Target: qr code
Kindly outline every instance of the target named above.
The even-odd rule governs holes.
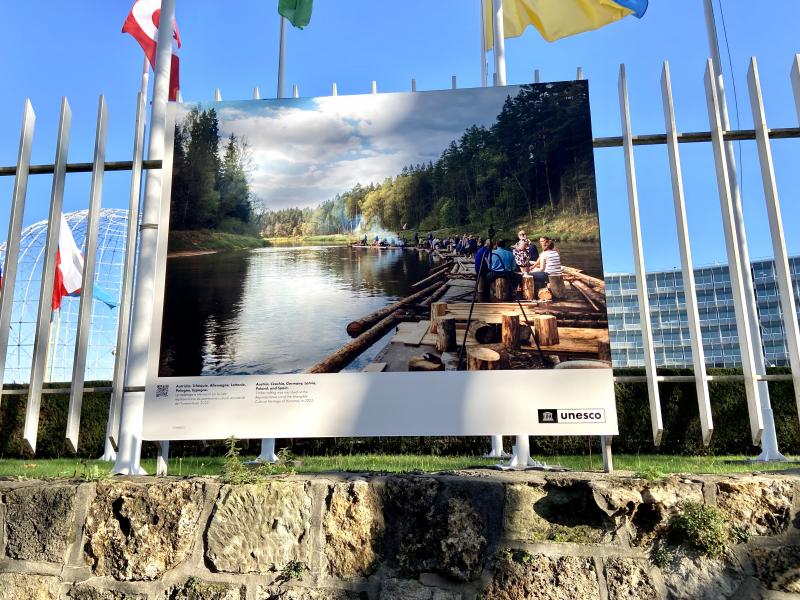
[[[169,384],[158,384],[156,387],[156,398],[165,398],[169,396]]]

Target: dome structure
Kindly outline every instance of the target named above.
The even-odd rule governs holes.
[[[22,231],[19,262],[15,287],[10,334],[4,379],[4,383],[27,383],[30,377],[39,298],[47,232],[47,220],[30,225]],[[128,211],[123,209],[101,209],[100,214],[95,284],[119,302],[121,293],[128,217]],[[45,376],[46,383],[71,381],[80,298],[64,297],[60,311],[54,311],[50,335],[50,345]],[[90,380],[111,380],[113,373],[119,311],[95,299],[92,309],[85,378]],[[84,249],[85,244],[88,210],[83,210],[64,214],[79,248]],[[0,256],[5,257],[6,242],[0,245]]]

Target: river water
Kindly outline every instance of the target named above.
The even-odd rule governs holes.
[[[235,375],[302,372],[349,341],[345,328],[348,323],[408,295],[412,284],[425,277],[432,263],[428,253],[396,250],[355,249],[345,246],[266,247],[258,250],[168,258],[160,367],[160,376]],[[598,247],[594,244],[569,244],[561,248],[564,264],[584,268],[588,274],[602,276]],[[360,371],[385,344],[379,341],[346,369]]]

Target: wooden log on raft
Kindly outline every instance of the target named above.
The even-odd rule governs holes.
[[[480,344],[485,344],[496,343],[499,339],[496,327],[483,321],[474,321],[470,324],[468,336],[473,338]]]
[[[445,315],[447,311],[447,303],[435,302],[430,305],[431,306],[430,319],[430,333],[437,333],[437,319]]]
[[[548,275],[548,288],[552,294],[552,298],[555,299],[565,298],[567,294],[562,275]]]
[[[562,266],[562,270],[567,274],[582,281],[591,287],[596,289],[598,288],[602,289],[603,294],[605,291],[605,283],[603,280],[584,274],[580,270],[570,267],[566,267]]]
[[[306,371],[308,373],[328,373],[339,372],[382,337],[403,318],[402,311],[395,311],[359,336]]]
[[[500,370],[500,355],[497,351],[481,346],[467,348],[467,370],[471,371],[492,370]]]
[[[489,285],[488,280],[485,274],[478,279],[477,288],[477,298],[479,302],[488,302],[490,297]]]
[[[503,302],[511,298],[511,285],[509,280],[503,277],[498,277],[493,283],[491,288],[494,300]]]
[[[354,338],[361,335],[373,325],[390,315],[401,307],[414,302],[431,294],[439,288],[441,284],[438,282],[397,302],[372,313],[348,324],[346,329],[348,334]]]
[[[536,315],[533,320],[534,322],[534,328],[540,346],[551,346],[559,344],[557,320],[553,315]]]
[[[409,359],[408,370],[414,372],[422,372],[443,371],[445,370],[445,366],[443,362],[435,362],[427,360],[421,356],[415,356]]]
[[[451,316],[443,316],[445,317],[440,317],[437,326],[437,342],[436,347],[439,352],[451,352],[455,350],[457,346],[456,339],[456,319]]]
[[[511,351],[519,350],[520,344],[519,327],[520,329],[520,317],[516,314],[502,314],[501,333],[501,337],[504,347]]]
[[[543,288],[538,290],[537,296],[539,301],[545,301],[549,302],[553,300],[554,294],[547,288]]]
[[[432,294],[423,300],[420,304],[423,308],[429,306],[440,299],[446,293],[450,286],[449,282],[445,281]]]
[[[536,299],[535,292],[535,281],[533,277],[529,275],[522,276],[522,293],[525,300],[531,301]]]
[[[596,311],[604,311],[606,308],[605,297],[587,286],[586,284],[578,280],[573,280],[571,283],[574,288],[583,296]]]
[[[443,278],[447,276],[447,272],[451,266],[451,263],[447,263],[449,264],[442,265],[431,270],[428,276],[421,280],[411,285],[411,289],[413,290],[423,286],[440,278]]]

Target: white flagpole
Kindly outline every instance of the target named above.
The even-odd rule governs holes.
[[[741,194],[738,180],[733,141],[725,143],[725,150],[731,191],[734,203],[733,220],[739,243],[740,267],[744,277],[745,312],[750,325],[752,346],[741,351],[751,353],[757,375],[766,373],[754,288],[751,273],[751,266],[742,211]],[[711,0],[704,0],[704,10],[710,53],[716,77],[714,83],[718,94],[723,129],[729,131],[730,127],[724,85],[722,62],[720,56],[713,5]],[[764,430],[761,441],[762,452],[756,461],[787,460],[778,449],[774,417],[770,400],[767,381],[758,381],[756,385],[764,423]]]
[[[149,72],[150,68],[149,61],[145,54],[143,61],[142,81],[141,88],[142,95],[146,98],[147,97],[149,81]]]
[[[286,22],[286,18],[282,16],[280,17],[279,32],[279,59],[278,70],[277,93],[277,98],[284,98],[284,85],[285,63],[285,54]]]
[[[506,86],[506,71],[505,50],[504,33],[503,10],[503,0],[492,0],[493,4],[494,59],[495,73],[495,85],[502,86]]]
[[[485,10],[485,0],[479,0],[480,10],[480,24],[481,64],[481,87],[488,87],[488,66],[486,58],[486,35],[485,31],[486,27]]]
[[[161,211],[162,175],[161,170],[150,170],[147,175],[142,213],[139,262],[136,274],[132,315],[131,322],[136,325],[132,328],[125,382],[127,390],[123,394],[120,426],[119,447],[113,473],[118,474],[140,474],[144,472],[140,465],[146,376],[149,340],[152,321],[157,257],[158,229]],[[158,31],[158,42],[150,124],[148,158],[152,160],[163,160],[165,151],[166,119],[169,88],[176,0],[161,0],[161,26]]]

